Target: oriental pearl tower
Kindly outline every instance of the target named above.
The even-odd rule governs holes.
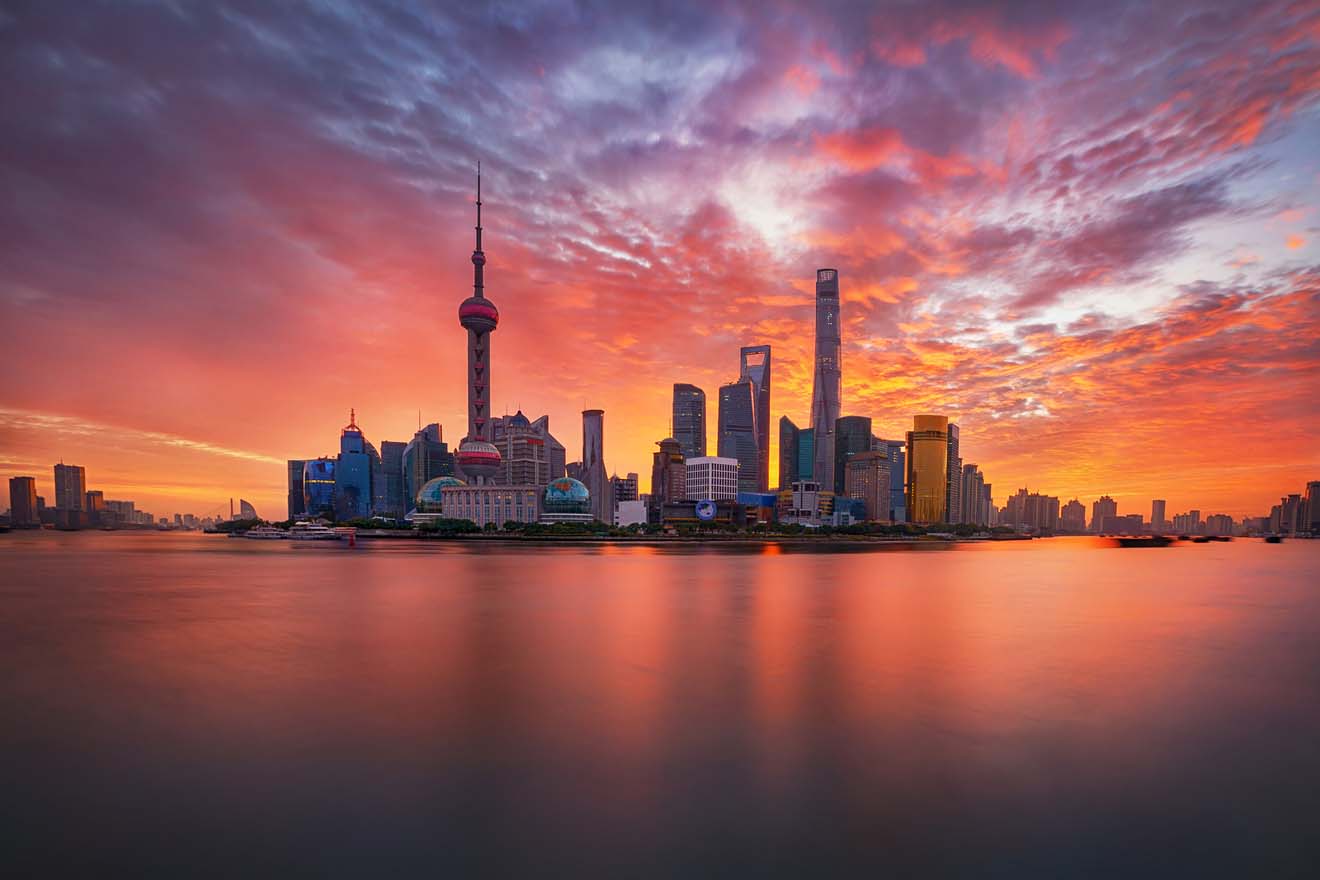
[[[484,297],[483,268],[486,261],[482,246],[480,166],[478,162],[476,210],[476,245],[471,257],[474,268],[474,294],[464,301],[459,308],[459,323],[468,331],[468,433],[457,450],[456,462],[460,471],[471,482],[479,485],[492,483],[501,466],[501,456],[497,447],[491,442],[492,428],[489,416],[490,360],[490,335],[498,325],[499,313],[494,304]]]

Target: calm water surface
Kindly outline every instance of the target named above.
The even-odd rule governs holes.
[[[16,533],[0,537],[0,869],[13,876],[85,873],[427,875],[869,875],[873,874],[1315,876],[1320,858],[1320,542],[1248,542],[1122,551],[1087,539],[871,552],[440,545],[380,542],[357,550],[190,535]]]

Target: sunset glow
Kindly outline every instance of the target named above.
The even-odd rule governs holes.
[[[878,436],[901,438],[917,412],[945,413],[962,427],[962,459],[984,470],[998,504],[1022,485],[1086,504],[1107,493],[1132,513],[1163,497],[1170,508],[1258,516],[1320,471],[1320,2],[1253,4],[900,4],[862,12],[733,3],[595,13],[557,2],[500,11],[453,3],[428,16],[329,4],[296,12],[273,4],[111,5],[1,13],[0,312],[6,348],[0,378],[0,476],[33,475],[49,500],[54,461],[86,466],[88,486],[156,512],[214,513],[243,496],[265,516],[284,516],[286,459],[332,454],[351,407],[370,441],[409,439],[420,420],[441,423],[452,447],[465,433],[465,343],[456,308],[471,290],[474,167],[482,160],[487,293],[501,310],[492,353],[492,411],[550,415],[551,430],[577,459],[583,408],[605,410],[605,462],[611,472],[649,474],[654,443],[668,434],[672,382],[696,383],[714,403],[718,386],[737,377],[739,345],[774,346],[772,415],[806,423],[811,400],[814,270],[838,267],[842,302],[843,414],[872,416]]]

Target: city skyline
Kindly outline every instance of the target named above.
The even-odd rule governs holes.
[[[1086,504],[1109,494],[1124,512],[1191,509],[1257,517],[1316,473],[1320,411],[1317,218],[1317,49],[1304,13],[1286,7],[1216,11],[1215,40],[1198,39],[1197,20],[1163,8],[1104,20],[1066,8],[1024,27],[1007,12],[935,7],[922,17],[896,14],[885,25],[800,10],[794,26],[689,11],[700,46],[662,29],[644,51],[626,16],[582,44],[572,17],[530,16],[488,51],[509,60],[532,32],[543,38],[527,63],[480,66],[501,88],[457,89],[451,110],[424,78],[424,47],[463,71],[474,57],[461,41],[413,42],[383,18],[353,31],[327,12],[309,26],[342,52],[343,70],[326,73],[432,112],[387,116],[377,127],[295,72],[311,48],[242,38],[254,28],[289,35],[297,23],[279,11],[171,17],[144,7],[118,19],[84,9],[82,28],[54,9],[7,23],[29,46],[11,59],[18,88],[2,122],[13,135],[0,164],[26,214],[0,207],[9,235],[0,305],[19,368],[0,377],[0,477],[33,475],[48,498],[50,465],[61,458],[85,466],[108,497],[132,497],[149,510],[211,510],[233,495],[269,511],[283,508],[287,460],[327,451],[351,406],[371,441],[413,436],[418,411],[463,439],[463,347],[453,307],[469,284],[472,165],[483,157],[499,272],[490,292],[505,311],[491,413],[546,412],[562,438],[577,438],[584,408],[608,412],[610,472],[647,474],[656,440],[667,435],[673,382],[692,382],[714,399],[740,346],[774,347],[772,419],[810,426],[814,271],[838,266],[843,319],[842,415],[872,418],[876,436],[903,437],[915,413],[940,413],[961,427],[962,455],[994,481],[1000,503],[1022,486]],[[620,95],[656,93],[655,124],[601,103],[584,69]],[[523,91],[538,98],[529,126],[549,135],[546,150],[502,124]],[[1138,72],[1120,74],[1068,48],[1081,40],[1110,53],[1154,58]],[[155,76],[175,85],[158,103],[137,82]],[[387,61],[360,50],[384,40],[405,40]],[[1172,50],[1151,54],[1149,33],[1182,35]],[[778,485],[778,431],[770,428],[770,485]],[[189,46],[195,71],[155,46]],[[224,37],[250,65],[211,53]],[[458,16],[452,27],[475,35],[488,23]],[[581,146],[561,155],[555,125]],[[122,180],[127,155],[147,173]],[[76,175],[57,157],[86,157]],[[1206,87],[1183,94],[1192,75]],[[233,87],[220,98],[205,83]]]

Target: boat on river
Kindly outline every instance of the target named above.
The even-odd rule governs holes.
[[[296,522],[288,531],[288,538],[292,540],[340,540],[342,536],[336,530],[319,523],[303,522]]]
[[[1120,547],[1164,547],[1173,543],[1173,539],[1166,536],[1160,536],[1128,536],[1115,538]]]

